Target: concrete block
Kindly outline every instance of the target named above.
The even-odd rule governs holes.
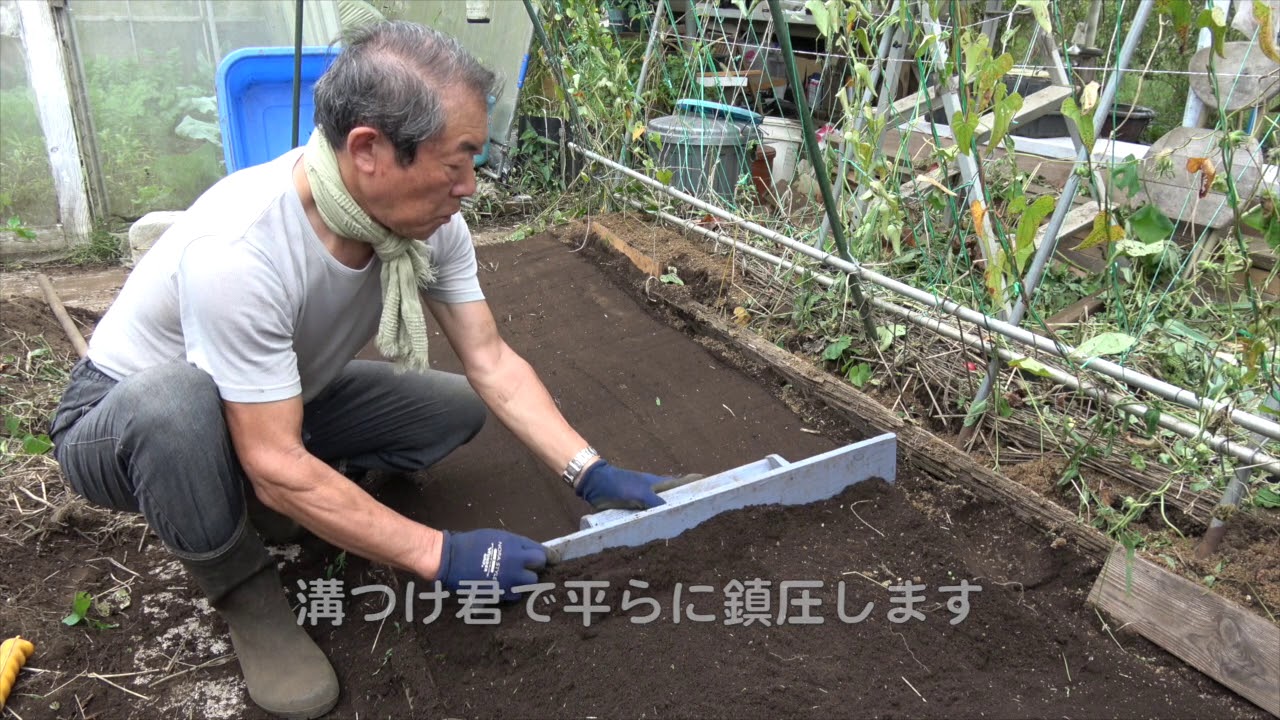
[[[182,217],[184,211],[157,211],[146,214],[132,225],[129,231],[128,241],[129,245],[129,257],[128,261],[130,265],[136,264],[142,257],[166,231]]]

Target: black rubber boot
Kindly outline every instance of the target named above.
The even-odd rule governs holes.
[[[228,624],[233,645],[252,701],[271,715],[292,720],[308,720],[320,717],[333,708],[339,698],[339,685],[335,672],[325,655],[297,622],[289,604],[274,564],[257,533],[243,521],[234,538],[223,549],[201,556],[178,555],[219,614]]]

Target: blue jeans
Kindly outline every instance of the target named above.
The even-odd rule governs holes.
[[[93,503],[122,511],[140,512],[170,550],[182,558],[209,561],[232,549],[245,529],[249,487],[232,446],[217,388],[209,374],[181,360],[157,366],[115,382],[86,359],[76,365],[50,427],[56,458],[72,488]],[[355,360],[327,387],[304,407],[303,440],[308,451],[323,461],[372,470],[408,472],[427,468],[476,435],[484,424],[488,411],[463,376],[436,371],[399,373],[389,363]]]

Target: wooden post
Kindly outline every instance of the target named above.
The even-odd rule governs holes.
[[[67,241],[73,244],[88,240],[92,230],[89,197],[76,134],[66,65],[52,10],[47,0],[20,0],[17,4],[22,27],[21,31],[29,82],[33,88],[39,88],[35,94],[37,111],[46,146],[56,194],[60,222]]]

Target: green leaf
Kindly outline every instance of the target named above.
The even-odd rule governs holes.
[[[1119,254],[1132,258],[1146,257],[1163,254],[1166,250],[1168,246],[1164,241],[1150,244],[1136,240],[1125,239],[1116,243],[1116,249]]]
[[[882,352],[888,349],[896,338],[905,335],[906,331],[906,327],[898,323],[887,328],[882,326],[876,326],[876,332],[879,343],[879,348]]]
[[[1129,335],[1117,332],[1105,332],[1090,338],[1077,347],[1072,354],[1080,358],[1090,358],[1123,353],[1136,343],[1136,339]]]
[[[1035,236],[1042,221],[1053,212],[1055,205],[1055,199],[1048,194],[1040,197],[1022,212],[1015,235],[1015,257],[1020,274],[1035,249]]]
[[[54,446],[47,435],[42,434],[35,436],[29,435],[23,439],[23,452],[30,455],[42,455],[48,452]]]
[[[1113,187],[1124,191],[1128,197],[1133,198],[1141,189],[1141,182],[1138,162],[1133,155],[1129,155],[1123,162],[1111,166],[1111,178]]]
[[[985,399],[973,405],[969,410],[964,420],[964,427],[970,427],[978,422],[986,411],[988,404],[988,399]]]
[[[962,33],[961,39],[962,53],[965,64],[965,75],[969,80],[980,74],[980,68],[990,59],[991,55],[989,40],[983,33]]]
[[[814,18],[815,25],[819,33],[824,37],[828,37],[831,35],[832,27],[830,14],[825,3],[821,0],[808,0],[804,6]]]
[[[1074,99],[1069,97],[1063,101],[1060,112],[1064,116],[1074,121],[1079,131],[1085,148],[1093,149],[1095,140],[1095,130],[1092,114],[1082,113]]]
[[[655,405],[659,407],[662,405],[660,397],[655,397]]]
[[[1048,4],[1048,0],[1017,0],[1016,5],[1030,8],[1035,19],[1044,33],[1049,34],[1053,33]]]
[[[19,433],[21,421],[16,416],[10,415],[6,415],[4,419],[4,424],[7,435],[15,436]]]
[[[1146,460],[1138,453],[1135,452],[1130,454],[1130,462],[1131,466],[1140,471],[1146,470],[1147,464]]]
[[[667,273],[660,276],[660,282],[667,284],[671,284],[681,286],[685,284],[682,279],[678,276],[677,268],[669,266],[667,269]]]
[[[1167,320],[1163,327],[1165,331],[1171,334],[1191,340],[1194,342],[1207,345],[1213,342],[1211,338],[1202,332],[1187,325],[1180,320],[1174,319]],[[1173,348],[1176,353],[1180,355],[1185,353],[1188,349],[1184,343],[1175,343]]]
[[[1197,27],[1211,30],[1213,52],[1220,57],[1225,57],[1226,13],[1222,9],[1215,7],[1211,9],[1205,9],[1198,15]]]
[[[866,88],[870,88],[874,86],[869,67],[864,63],[859,61],[854,64],[854,73],[862,84],[861,87]]]
[[[1162,414],[1157,408],[1150,408],[1143,414],[1143,418],[1147,435],[1154,435],[1159,428],[1159,420]]]
[[[1036,360],[1028,357],[1024,357],[1009,362],[1009,365],[1039,377],[1049,377],[1050,373],[1049,368]]]
[[[73,626],[84,620],[92,604],[92,597],[89,593],[82,591],[77,591],[73,598],[73,604],[71,613],[63,618],[62,622],[69,626]]]
[[[846,350],[850,347],[852,340],[851,336],[846,335],[838,338],[827,346],[823,353],[823,360],[836,361],[840,360]]]
[[[1280,484],[1272,484],[1272,485],[1260,487],[1254,497],[1254,504],[1266,508],[1280,508]]]
[[[1194,10],[1191,0],[1168,0],[1163,9],[1169,14],[1175,30],[1184,41],[1188,36],[1193,18]]]
[[[952,117],[951,128],[957,146],[962,153],[968,154],[972,146],[973,139],[978,123],[978,118],[972,113],[966,114],[959,111]]]
[[[996,85],[997,98],[994,109],[995,119],[988,145],[990,147],[996,147],[1005,136],[1014,117],[1023,104],[1023,98],[1018,92],[1004,97],[1006,90],[1004,84]]]
[[[1011,417],[1013,413],[1013,408],[1003,396],[997,397],[997,412],[1000,417],[1005,418]]]
[[[674,175],[672,170],[668,168],[664,168],[656,171],[655,178],[664,185],[670,185]]]
[[[850,367],[846,374],[847,379],[857,388],[861,388],[871,379],[872,373],[870,365],[866,363],[859,363]]]
[[[1145,243],[1155,243],[1169,238],[1175,229],[1174,223],[1154,205],[1148,204],[1138,210],[1129,217],[1129,226],[1135,236]]]

